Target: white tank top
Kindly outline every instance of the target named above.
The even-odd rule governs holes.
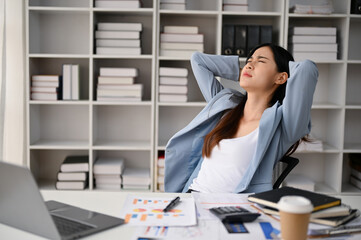
[[[193,181],[189,188],[197,191],[207,193],[233,193],[238,184],[239,184],[255,153],[258,137],[259,128],[256,128],[254,131],[247,135],[242,137],[221,140],[218,145],[213,148],[211,154],[210,158],[205,157],[202,163],[198,176]]]

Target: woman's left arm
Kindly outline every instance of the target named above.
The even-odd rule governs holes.
[[[289,62],[290,77],[287,81],[286,94],[283,103],[283,117],[282,121],[283,133],[286,138],[287,143],[291,145],[309,133],[311,129],[311,110],[315,88],[318,80],[318,70],[316,64],[310,60],[306,60],[301,62]]]

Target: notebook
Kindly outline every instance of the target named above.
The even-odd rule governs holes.
[[[286,196],[293,195],[302,196],[310,200],[314,207],[313,211],[316,211],[327,208],[340,205],[341,203],[341,199],[337,198],[327,195],[313,192],[296,188],[290,187],[283,187],[281,188],[275,189],[268,191],[263,192],[254,194],[248,196],[248,200],[251,202],[259,203],[258,204],[278,209],[277,204],[281,197]]]
[[[33,176],[27,168],[6,163],[0,161],[0,194],[1,198],[0,205],[0,223],[29,232],[50,239],[74,239],[101,231],[113,227],[123,224],[124,220],[122,219],[91,211],[59,202],[55,201],[50,201],[44,202]]]

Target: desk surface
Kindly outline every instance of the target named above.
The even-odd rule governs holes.
[[[76,191],[41,191],[45,201],[50,200],[54,200],[77,206],[87,209],[100,212],[114,216],[119,217],[122,208],[127,195],[133,193],[127,192],[110,192],[88,191],[84,192]],[[130,227],[126,225],[122,225],[100,233],[89,236],[85,239],[121,239],[132,239],[135,231],[135,227]],[[3,239],[21,239],[38,240],[42,238],[35,235],[0,224],[1,238],[6,237]],[[361,196],[335,196],[341,198],[343,203],[348,204],[355,208],[361,209]],[[191,194],[163,193],[134,193],[140,196],[157,197],[172,197],[176,196],[187,197],[191,197]]]

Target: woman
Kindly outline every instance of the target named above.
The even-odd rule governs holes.
[[[274,165],[287,153],[295,149],[299,140],[309,133],[311,128],[311,121],[310,114],[315,87],[317,82],[318,72],[316,65],[308,60],[301,62],[294,62],[291,54],[283,48],[270,44],[263,44],[252,50],[249,54],[244,68],[240,69],[238,56],[221,56],[198,53],[193,54],[191,60],[192,68],[202,93],[207,102],[207,106],[183,129],[174,135],[167,144],[165,155],[165,191],[170,192],[188,192],[193,190],[203,192],[259,192],[272,189],[272,174]],[[214,77],[219,76],[230,80],[239,81],[240,86],[246,91],[245,95],[232,89],[224,88]]]

